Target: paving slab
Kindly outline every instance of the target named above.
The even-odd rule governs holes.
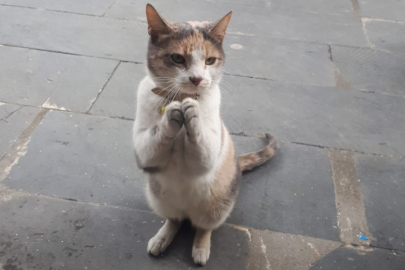
[[[375,0],[359,0],[361,11],[361,15],[364,17],[374,18],[379,19],[392,20],[405,21],[405,2],[400,0],[387,0],[383,1]]]
[[[194,231],[188,225],[182,228],[167,251],[157,258],[148,255],[146,251],[147,242],[157,231],[162,225],[162,220],[151,213],[134,211],[126,209],[114,208],[90,205],[63,200],[58,200],[41,197],[21,195],[11,194],[1,194],[0,206],[0,266],[4,269],[83,269],[93,270],[130,269],[191,269],[200,268],[193,263],[191,256],[192,243]],[[204,269],[243,269],[247,259],[249,239],[246,233],[228,226],[224,226],[213,233],[210,259]]]
[[[222,104],[222,113],[225,123],[231,132],[237,133],[243,131],[249,134],[254,134],[258,132],[271,132],[279,138],[286,141],[356,150],[371,153],[394,155],[400,156],[405,154],[405,147],[403,140],[405,133],[405,104],[404,99],[392,96],[366,93],[358,91],[326,87],[304,86],[289,84],[281,84],[268,81],[229,76],[225,76],[225,80],[231,84],[232,91],[223,91]]]
[[[299,84],[322,85],[335,86],[334,71],[329,59],[328,47],[324,45],[311,44],[253,37],[233,36],[228,36],[224,46],[227,54],[226,63],[226,72],[233,74],[242,74],[245,76],[252,76],[266,78],[271,80],[291,82]],[[106,115],[114,117],[134,118],[135,112],[134,102],[136,101],[136,92],[137,86],[141,80],[146,74],[146,67],[143,65],[138,65],[130,63],[122,63],[104,89],[91,110],[92,114]],[[226,77],[221,84],[225,91],[233,92]],[[244,65],[239,63],[244,63],[253,61],[256,65]]]
[[[351,0],[334,1],[332,0],[316,0],[296,1],[274,0],[253,0],[249,1],[243,0],[216,0],[215,2],[227,3],[231,9],[235,3],[242,5],[255,6],[255,7],[266,8],[269,10],[287,13],[308,13],[319,14],[317,13],[336,15],[348,15],[352,14],[353,10]]]
[[[4,156],[16,140],[30,124],[38,113],[40,109],[31,107],[24,107],[17,105],[1,103],[0,101],[0,131],[1,136],[0,143],[0,159]]]
[[[301,84],[331,86],[335,86],[334,72],[333,67],[330,62],[329,48],[325,45],[312,44],[283,40],[245,36],[227,35],[224,45],[226,54],[226,59],[225,70],[227,73],[254,77],[266,78],[271,80]]]
[[[135,119],[136,98],[137,86],[146,74],[146,68],[144,64],[121,63],[95,103],[90,112],[92,114],[102,115],[121,118],[131,119]]]
[[[276,0],[272,0],[270,5],[271,9],[286,13],[303,13],[320,14],[341,15],[345,15],[349,16],[353,15],[352,0],[333,1],[335,0],[318,0],[294,1]],[[269,0],[263,2],[271,2]]]
[[[132,136],[131,137],[132,121],[91,116],[55,111],[50,111],[33,133],[27,146],[26,154],[19,159],[18,166],[14,166],[8,176],[2,183],[6,186],[44,195],[68,198],[74,200],[136,208],[146,210],[148,209],[144,192],[145,183],[142,173],[137,169],[131,148]]]
[[[364,18],[362,19],[368,38],[368,39],[372,46],[376,48],[393,52],[397,52],[405,55],[405,48],[403,45],[405,41],[405,22],[383,21],[384,20],[368,19]]]
[[[272,231],[289,233],[333,240],[338,240],[337,219],[331,170],[327,150],[307,146],[288,144],[281,144],[280,150],[270,162],[251,172],[244,174],[238,198],[235,207],[228,222],[258,229],[267,229]],[[234,138],[239,154],[244,152],[258,150],[263,146],[259,141],[240,136]]]
[[[145,181],[141,172],[136,168],[131,145],[131,135],[132,121],[55,111],[51,111],[33,133],[24,156],[19,159],[18,166],[14,166],[9,174],[2,183],[9,188],[23,190],[27,192],[87,202],[120,206],[143,210],[148,210],[144,193]],[[327,166],[318,172],[306,168],[306,174],[302,173],[300,179],[307,182],[304,186],[295,184],[297,176],[285,164],[294,164],[302,159],[306,159],[305,153],[309,151],[306,146],[286,146],[284,152],[275,161],[274,165],[269,165],[260,171],[248,174],[243,182],[243,187],[231,221],[236,224],[241,224],[256,228],[263,228],[312,236],[321,236],[326,239],[337,239],[336,224],[336,214],[334,210],[334,201],[330,167],[326,151],[322,149],[315,149],[315,156]],[[262,147],[264,142],[260,139],[235,136],[238,153],[242,153],[254,150],[252,146]],[[280,190],[290,192],[292,197],[288,198],[266,197],[267,193],[276,193]],[[317,213],[317,217],[300,217],[296,216],[305,206],[313,213]],[[253,196],[263,198],[245,207],[243,201],[252,200]],[[263,207],[269,207],[269,214],[265,216],[267,221],[262,223]],[[321,196],[323,204],[318,204],[321,200],[312,200],[317,193]],[[268,173],[274,173],[274,180],[269,180]],[[273,188],[270,181],[276,181],[278,188]],[[284,216],[281,212],[289,210],[289,215]],[[298,160],[290,161],[295,156]],[[307,181],[308,174],[312,176]],[[256,211],[251,210],[257,207]]]
[[[235,36],[229,35],[225,43],[225,49],[227,54],[226,63],[226,72],[233,74],[243,74],[243,76],[253,76],[265,78],[272,80],[292,82],[300,84],[323,85],[335,85],[334,71],[329,59],[328,47],[324,45],[311,44],[253,37]],[[134,101],[136,97],[136,88],[140,81],[146,73],[144,65],[137,65],[129,63],[122,63],[103,91],[91,110],[91,113],[115,117],[134,118]],[[224,77],[221,85],[224,91],[232,92],[231,86],[229,77]],[[241,65],[242,62],[252,61],[253,58],[256,65]],[[267,50],[268,46],[272,50]]]
[[[336,69],[336,83],[338,87],[347,88],[355,88],[363,90],[397,95],[401,97],[405,97],[405,90],[403,86],[405,83],[405,68],[403,64],[405,60],[405,55],[401,55],[383,51],[364,48],[358,48],[339,46],[331,46],[332,59]]]
[[[310,269],[313,270],[317,269],[328,270],[379,270],[383,269],[398,270],[402,270],[405,263],[405,253],[380,249],[370,249],[369,251],[365,251],[342,247],[334,251],[323,258]]]
[[[271,269],[278,270],[307,270],[319,260],[326,255],[340,247],[341,243],[333,241],[282,233],[268,231],[250,230],[250,234],[251,244],[248,263],[246,269],[253,270]]]
[[[64,0],[60,1],[46,0],[38,0],[34,1],[26,0],[0,0],[0,4],[7,5],[24,7],[45,9],[50,10],[54,10],[66,12],[70,12],[84,14],[99,15],[103,15],[114,2],[114,0],[92,0],[88,1],[76,0]]]
[[[266,37],[326,43],[349,45],[356,46],[368,46],[363,33],[361,22],[353,14],[343,15],[336,15],[313,12],[295,12],[289,13],[284,10],[274,10],[258,6],[233,3],[227,3],[208,1],[198,1],[190,2],[185,0],[171,1],[160,0],[152,2],[156,9],[169,21],[194,21],[198,20],[207,21],[216,21],[231,10],[233,11],[233,17],[227,31],[229,33],[236,33],[248,35],[254,35]],[[138,1],[136,0],[118,0],[105,15],[109,17],[131,20],[138,20],[146,22],[145,7],[147,0]],[[181,6],[182,12],[177,12]]]
[[[405,251],[405,229],[403,225],[405,222],[405,218],[403,208],[405,204],[405,160],[397,160],[374,156],[360,155],[356,155],[361,190],[364,199],[369,230],[373,236],[371,245],[385,248]]]
[[[19,104],[61,109],[86,112],[90,107],[100,90],[107,81],[118,62],[110,60],[76,56],[19,48],[0,46],[0,56],[2,63],[0,66],[0,101],[15,103]]]
[[[34,9],[29,9],[14,7],[0,6],[0,44],[12,45],[47,50],[69,53],[132,61],[144,61],[148,37],[146,25],[142,23],[133,21],[117,20],[110,18],[96,17]]]

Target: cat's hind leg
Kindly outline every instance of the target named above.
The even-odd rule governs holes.
[[[202,228],[197,228],[196,234],[194,239],[192,251],[192,256],[196,264],[205,265],[208,260],[210,255],[211,235],[212,230],[200,229]]]

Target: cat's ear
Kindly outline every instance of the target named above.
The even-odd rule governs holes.
[[[160,16],[156,10],[151,4],[147,4],[146,9],[146,13],[148,25],[148,31],[149,35],[151,35],[152,39],[155,35],[156,37],[160,34],[169,33],[171,29],[166,21]]]
[[[232,14],[232,11],[231,11],[223,17],[223,18],[211,25],[210,33],[216,38],[220,40],[222,42],[225,36],[227,27],[231,18]]]

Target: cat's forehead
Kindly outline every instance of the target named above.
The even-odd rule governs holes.
[[[188,21],[185,23],[187,23],[194,28],[195,28],[199,27],[204,28],[208,27],[209,23],[208,21]]]
[[[222,51],[221,44],[210,35],[210,23],[207,21],[190,21],[186,22],[174,22],[170,23],[170,26],[173,31],[164,38],[162,40],[170,41],[161,45],[167,49],[172,50],[178,50],[183,54],[190,54],[194,50],[198,49],[203,51],[207,53],[216,50]]]

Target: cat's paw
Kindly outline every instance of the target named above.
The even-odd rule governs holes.
[[[182,109],[182,105],[181,103],[177,101],[173,101],[166,107],[165,111],[164,120],[165,124],[168,134],[165,134],[170,137],[174,137],[179,131],[182,127],[184,122],[184,119]]]
[[[208,247],[197,247],[199,248],[193,247],[192,253],[192,257],[193,257],[195,263],[201,265],[205,265],[209,258],[210,252],[210,248]]]
[[[182,110],[184,118],[184,125],[186,126],[187,132],[190,135],[194,135],[198,134],[199,130],[199,102],[191,98],[186,98],[182,103]]]
[[[147,252],[152,255],[156,256],[163,252],[164,252],[171,242],[170,237],[167,237],[157,234],[149,240],[147,248]]]

